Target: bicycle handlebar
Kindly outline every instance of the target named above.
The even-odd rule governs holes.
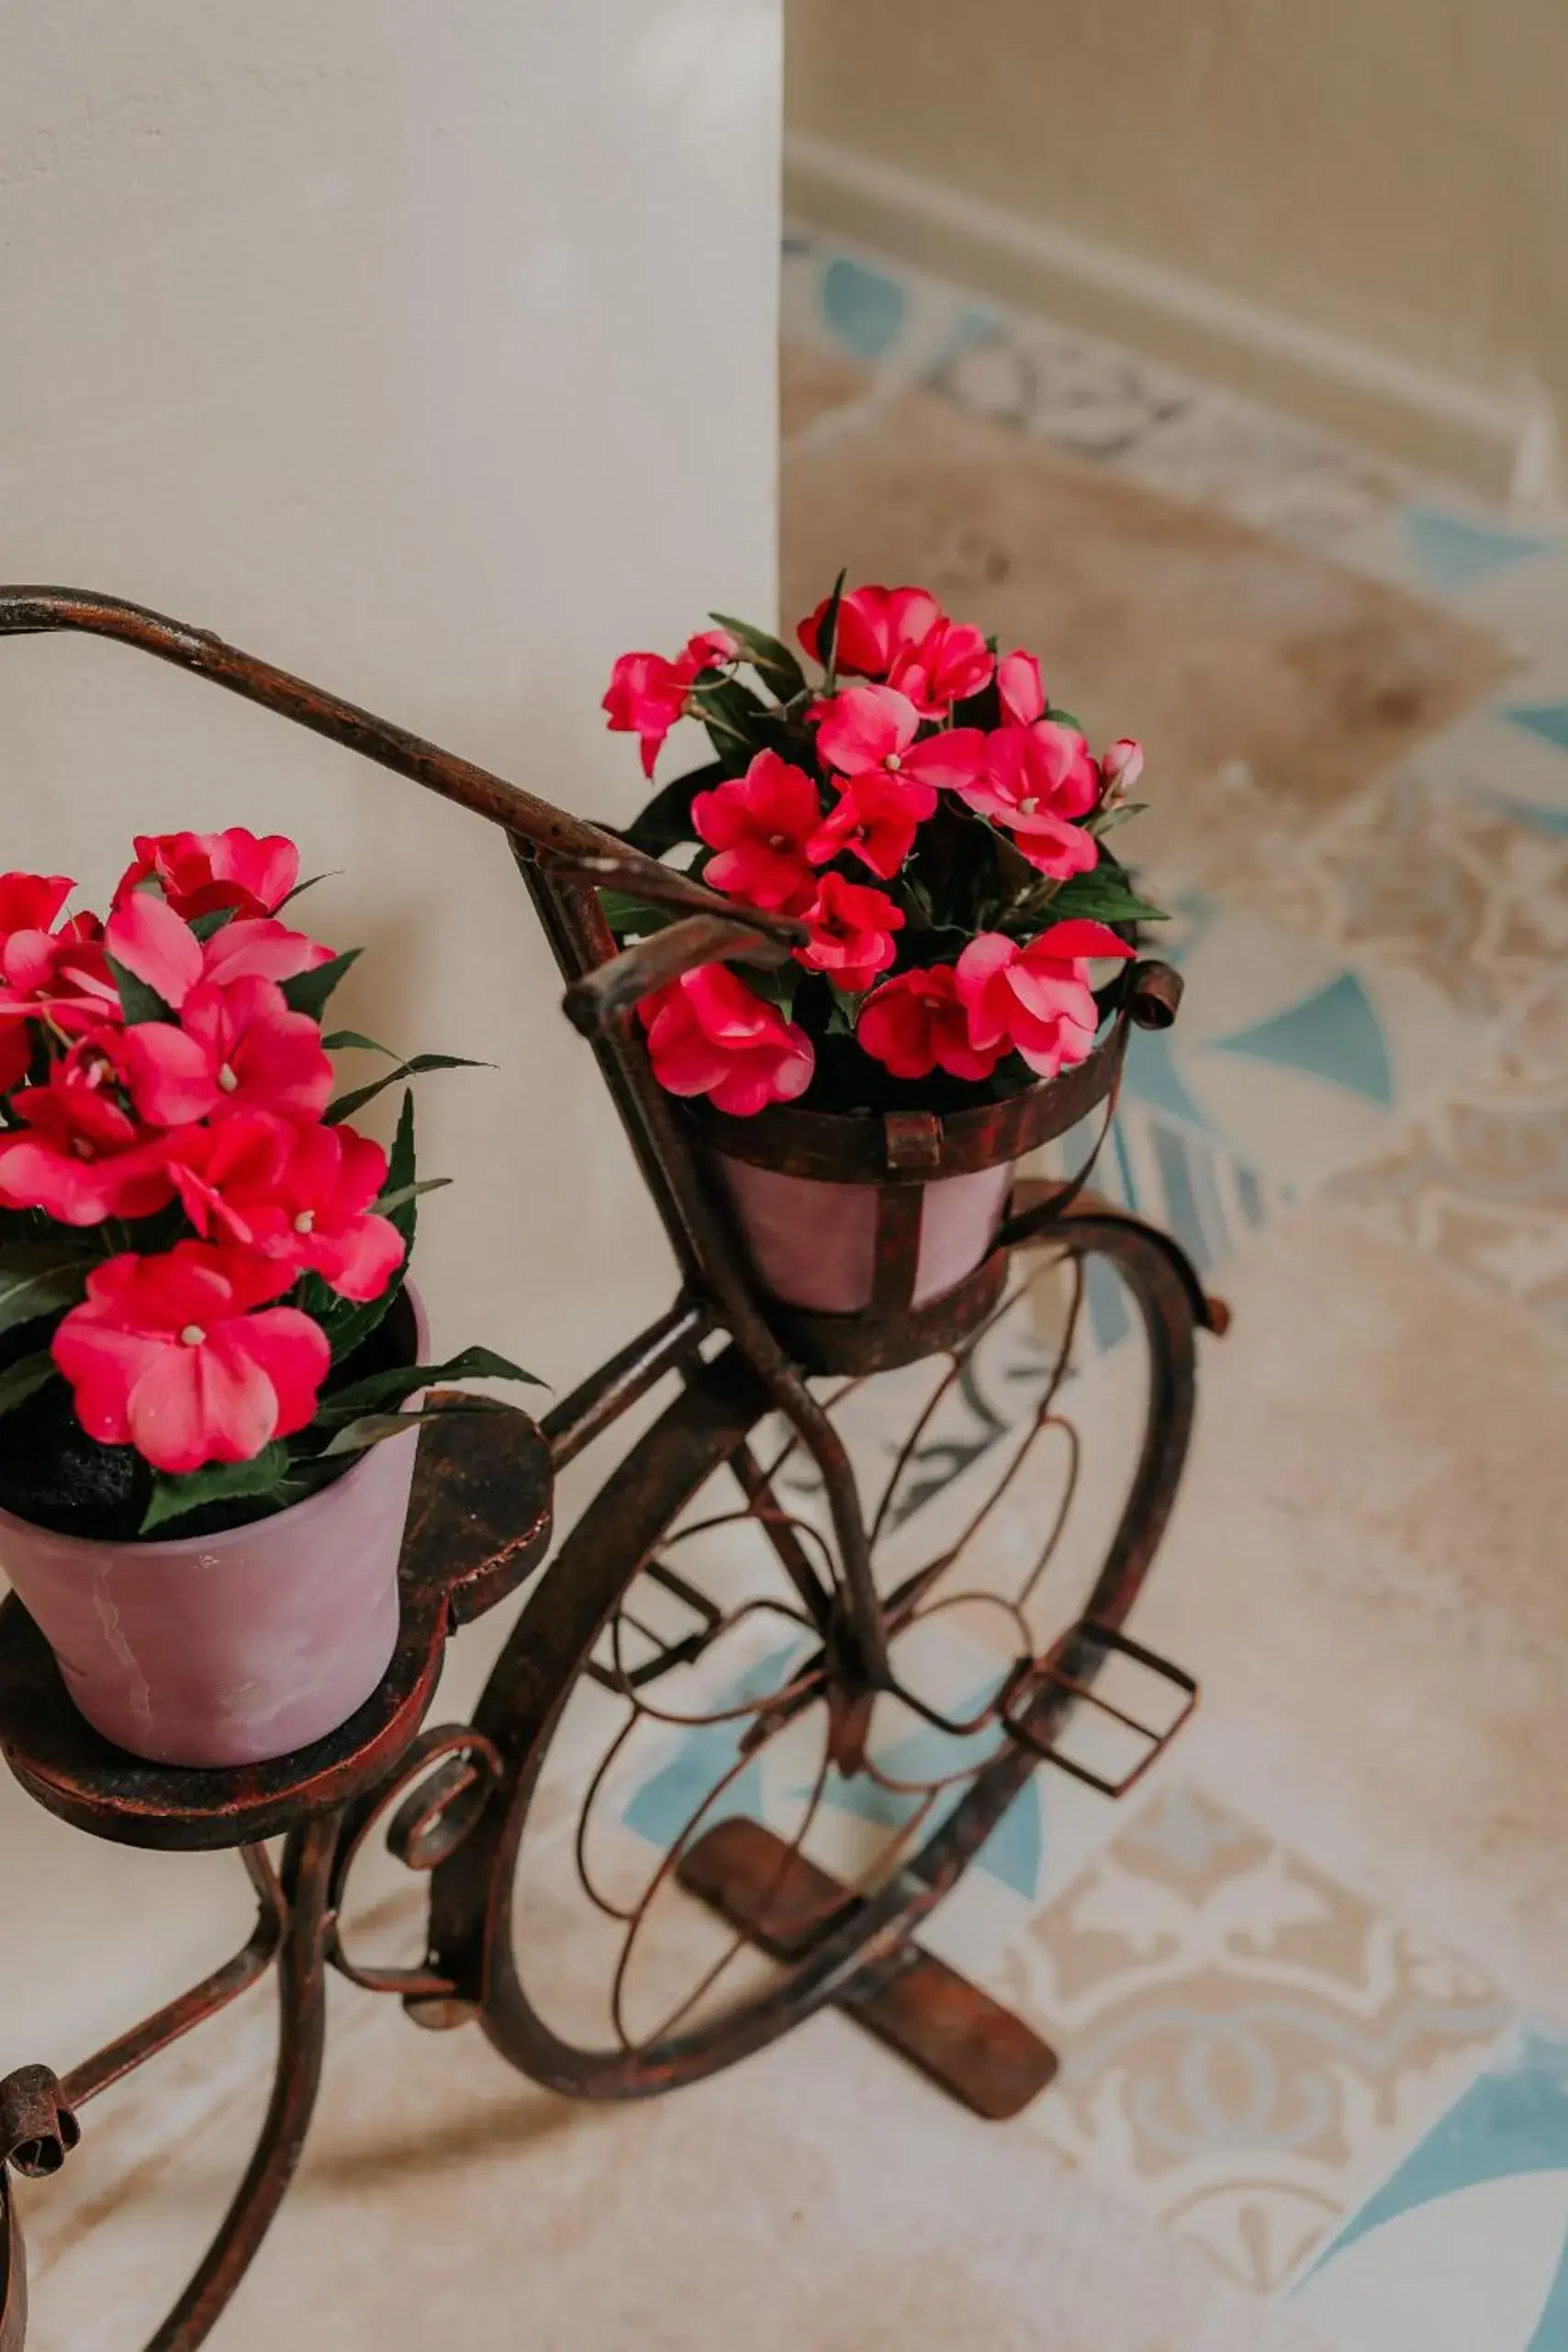
[[[120,599],[60,587],[0,587],[0,636],[75,631],[116,639],[226,689],[368,757],[497,824],[548,859],[564,861],[591,883],[611,879],[652,902],[671,902],[673,882],[680,904],[788,946],[803,936],[798,925],[727,900],[668,868],[606,831],[440,747],[205,632]]]

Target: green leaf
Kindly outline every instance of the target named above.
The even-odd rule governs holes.
[[[1139,898],[1125,879],[1103,868],[1095,872],[1070,877],[1060,885],[1048,907],[1049,921],[1083,918],[1108,923],[1170,920],[1166,912]]]
[[[310,877],[297,883],[294,887],[279,902],[275,911],[278,914],[296,899],[306,891],[315,887],[324,879],[337,878],[343,869],[330,869],[326,872]]]
[[[786,1021],[793,1018],[796,995],[799,988],[807,976],[805,970],[792,959],[777,968],[747,968],[746,985],[766,1001],[778,1008]]]
[[[237,910],[233,908],[221,908],[190,919],[188,926],[195,936],[205,943],[235,919]]]
[[[95,1260],[78,1242],[53,1238],[7,1245],[0,1254],[0,1333],[72,1306],[84,1294],[86,1275]]]
[[[437,1189],[446,1188],[453,1182],[453,1179],[442,1177],[434,1179],[422,1180],[394,1192],[384,1193],[375,1204],[377,1214],[386,1215],[402,1206],[404,1203]]]
[[[722,782],[729,771],[725,762],[717,759],[671,781],[652,797],[631,824],[622,829],[621,838],[655,857],[664,857],[673,849],[696,838],[691,818],[691,804],[696,795]]]
[[[739,758],[748,762],[751,755],[767,744],[769,720],[778,716],[752,690],[736,678],[726,678],[707,686],[697,684],[689,689],[689,702],[707,730],[714,748],[728,764]]]
[[[846,566],[840,570],[829,598],[822,626],[818,633],[818,658],[824,671],[823,693],[830,697],[836,689],[836,659],[839,614],[846,572]]]
[[[324,1460],[358,1450],[413,1430],[431,1419],[441,1418],[444,1423],[449,1414],[504,1411],[510,1409],[488,1399],[470,1398],[458,1405],[447,1403],[439,1407],[418,1413],[386,1413],[367,1415],[353,1421],[336,1433],[319,1458]]]
[[[18,1210],[0,1207],[0,1251],[18,1242],[36,1239],[57,1240],[61,1238],[59,1227],[39,1210],[33,1209]],[[23,1132],[19,1126],[8,1132]]]
[[[1052,723],[1083,734],[1082,722],[1070,711],[1056,706],[1048,706],[1046,715]]]
[[[338,1124],[349,1117],[389,1086],[403,1079],[433,1070],[464,1067],[494,1067],[467,1058],[438,1054],[423,1054],[409,1058],[379,1078],[335,1100],[324,1113],[323,1125]]]
[[[739,639],[752,665],[781,701],[789,702],[805,690],[806,681],[802,666],[792,652],[777,638],[733,616],[713,612],[709,617]]]
[[[599,906],[617,939],[640,938],[652,935],[681,919],[684,911],[669,907],[656,907],[622,892],[604,890],[599,893]]]
[[[407,1251],[411,1251],[416,1233],[416,1206],[412,1188],[416,1182],[415,1125],[414,1099],[411,1088],[405,1091],[397,1128],[388,1160],[387,1190],[404,1192],[408,1197],[396,1212],[389,1212],[391,1220],[404,1238]]]
[[[332,992],[359,957],[361,950],[353,949],[312,969],[296,975],[281,982],[283,994],[290,1008],[319,1019]]]
[[[911,868],[907,866],[891,880],[891,893],[917,931],[934,928],[935,918],[929,891]]]
[[[58,1372],[50,1352],[45,1350],[22,1357],[0,1373],[0,1416],[6,1414],[24,1402]]]
[[[1124,803],[1118,806],[1099,811],[1085,822],[1083,829],[1097,838],[1101,836],[1145,811],[1148,803]]]
[[[155,1473],[151,1496],[140,1528],[142,1534],[213,1503],[248,1497],[274,1498],[279,1508],[286,1498],[285,1484],[288,1465],[288,1447],[274,1439],[252,1460],[231,1463],[213,1463],[183,1475]]]
[[[393,1049],[360,1033],[351,1030],[341,1030],[322,1036],[323,1048],[329,1051],[350,1049],[360,1049],[375,1052],[390,1058],[396,1058]]]
[[[178,1016],[156,991],[107,954],[105,958],[117,988],[125,1019],[131,1024],[151,1021],[174,1022]]]
[[[338,1420],[353,1418],[367,1408],[387,1409],[420,1390],[460,1380],[486,1378],[520,1381],[532,1385],[545,1385],[539,1379],[489,1349],[479,1346],[468,1348],[446,1361],[436,1365],[398,1366],[353,1383],[321,1400],[313,1426],[323,1426]]]

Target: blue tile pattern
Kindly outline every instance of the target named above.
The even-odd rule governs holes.
[[[1439,592],[1456,592],[1516,564],[1550,552],[1553,543],[1549,539],[1511,531],[1425,506],[1411,506],[1405,510],[1405,525],[1415,557],[1427,582]]]
[[[1214,1050],[1235,1054],[1316,1076],[1386,1107],[1394,1102],[1394,1082],[1386,1042],[1363,985],[1352,972],[1342,972],[1310,995],[1260,1023],[1211,1041]]]
[[[1295,2290],[1299,2309],[1349,2352],[1568,2352],[1568,2036],[1545,2028],[1525,2026],[1345,2225]]]
[[[823,281],[822,296],[824,317],[846,349],[857,358],[869,362],[879,360],[895,344],[904,326],[907,305],[903,290],[895,279],[850,260],[836,257],[828,263]]]
[[[1502,714],[1506,720],[1559,750],[1568,752],[1568,702],[1560,700],[1536,705],[1522,705],[1505,708]]]

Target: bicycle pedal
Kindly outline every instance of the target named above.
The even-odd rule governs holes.
[[[1125,1798],[1150,1771],[1193,1714],[1201,1693],[1196,1679],[1163,1656],[1114,1630],[1085,1618],[1043,1660],[1019,1662],[1001,1693],[999,1713],[1002,1728],[1018,1744],[1115,1801]],[[1118,1742],[1131,1742],[1134,1753],[1124,1768],[1116,1772],[1063,1748],[1056,1735],[1043,1737],[1032,1729],[1030,1719],[1047,1700],[1067,1698],[1089,1709],[1101,1725],[1115,1725]],[[1175,1712],[1163,1724],[1151,1725],[1100,1693],[1084,1670],[1097,1671],[1112,1657],[1123,1658],[1177,1695]]]
[[[623,1604],[620,1613],[621,1625],[634,1631],[649,1647],[649,1652],[633,1665],[622,1660],[621,1671],[590,1658],[586,1670],[594,1680],[610,1690],[644,1688],[678,1666],[694,1663],[715,1640],[726,1622],[723,1612],[705,1595],[673,1570],[657,1561],[649,1562],[641,1574],[682,1606],[697,1621],[691,1632],[673,1639],[646,1623]]]

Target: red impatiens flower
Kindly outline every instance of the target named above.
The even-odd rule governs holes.
[[[813,865],[824,865],[842,853],[851,853],[879,877],[888,880],[897,874],[913,845],[919,823],[934,812],[938,799],[934,788],[873,771],[849,780],[834,808],[808,842],[808,855]]]
[[[997,661],[996,677],[1003,719],[1016,725],[1029,725],[1046,716],[1047,698],[1037,658],[1022,650],[1016,650]]]
[[[269,918],[236,919],[204,943],[154,891],[136,891],[112,913],[104,940],[110,956],[147,984],[172,1008],[180,1009],[192,991],[203,983],[228,984],[242,979],[261,978],[280,981],[333,960],[330,948]]]
[[[945,719],[953,703],[978,693],[991,680],[994,660],[982,633],[977,628],[940,618],[920,643],[897,654],[888,673],[888,684],[906,695],[924,720]]]
[[[44,1019],[61,1035],[73,1036],[119,1017],[118,999],[100,944],[103,927],[90,914],[79,914],[54,929],[50,928],[74,883],[67,878],[11,873],[0,876],[0,1092],[8,1092],[27,1076],[33,1050],[32,1020]]]
[[[1130,957],[1134,951],[1103,924],[1081,919],[1056,924],[1025,946],[998,933],[981,933],[962,951],[956,968],[958,994],[968,1011],[969,1037],[978,1051],[1015,1049],[1036,1074],[1048,1079],[1087,1058],[1100,1019],[1087,975],[1091,959]]]
[[[1021,855],[1044,874],[1058,879],[1093,868],[1099,854],[1093,837],[1070,820],[1090,812],[1098,798],[1099,771],[1081,734],[1047,720],[1026,726],[1004,726],[989,735],[987,759],[980,774],[958,788],[966,806],[1008,828]]]
[[[49,933],[62,906],[76,884],[69,878],[11,871],[0,875],[0,938],[9,939],[16,933]]]
[[[929,592],[916,588],[888,588],[870,585],[846,591],[840,600],[834,666],[839,673],[886,681],[913,702],[923,719],[945,718],[953,702],[978,692],[992,677],[992,657],[980,629],[949,621]],[[823,659],[823,633],[831,599],[826,599],[798,627],[799,639],[814,659]]]
[[[1100,762],[1103,804],[1112,807],[1118,805],[1136,786],[1143,771],[1144,753],[1141,745],[1136,739],[1121,738],[1112,745]]]
[[[203,1238],[234,1243],[287,1266],[293,1273],[315,1271],[342,1296],[363,1302],[381,1296],[405,1258],[404,1239],[388,1218],[369,1213],[386,1181],[387,1160],[382,1147],[345,1125],[297,1127],[270,1114],[252,1111],[207,1126],[195,1126],[169,1139],[169,1166],[186,1214]]]
[[[938,1068],[957,1079],[976,1081],[991,1077],[1004,1049],[1000,1041],[982,1050],[971,1041],[966,1007],[958,997],[955,968],[946,965],[904,972],[882,983],[862,1006],[856,1029],[857,1039],[865,1050],[899,1079],[921,1080]]]
[[[812,778],[768,749],[755,756],[743,778],[729,779],[692,799],[692,818],[699,838],[720,853],[709,861],[701,878],[711,886],[761,908],[799,914],[814,901],[817,883],[807,857],[807,846],[822,819],[818,790]]]
[[[975,779],[984,767],[988,739],[980,729],[949,729],[915,741],[922,716],[907,696],[884,684],[848,689],[815,707],[809,715],[816,724],[819,753],[825,765],[849,779],[868,774],[899,778],[910,789],[960,788]]]
[[[152,1137],[112,1099],[106,1084],[118,1076],[117,1057],[120,1033],[108,1032],[100,1039],[83,1040],[51,1070],[48,1083],[14,1093],[10,1108],[25,1124],[25,1132],[0,1136],[0,1203],[14,1208],[39,1208],[63,1224],[90,1226],[110,1216],[139,1217],[164,1206],[174,1192],[162,1159],[161,1141]]]
[[[134,838],[135,859],[115,889],[113,906],[117,909],[149,879],[156,880],[174,911],[188,919],[229,907],[252,917],[274,913],[297,881],[299,859],[297,846],[284,836],[258,837],[241,826],[213,834],[179,833]]]
[[[825,973],[838,989],[851,993],[865,991],[892,962],[897,952],[893,934],[904,926],[905,914],[886,893],[830,872],[822,877],[818,896],[807,917],[812,937],[806,946],[794,951],[798,960],[811,969]]]
[[[868,585],[846,591],[841,598],[835,633],[834,666],[840,673],[884,679],[899,655],[922,643],[945,619],[935,599],[927,590],[912,587],[891,588]],[[798,627],[798,639],[812,659],[823,660],[822,633],[832,599],[825,599]]]
[[[311,1016],[290,1010],[275,980],[248,976],[225,986],[205,982],[192,990],[182,1003],[179,1026],[157,1020],[136,1024],[125,1031],[123,1055],[132,1101],[140,1116],[162,1128],[248,1110],[266,1110],[304,1121],[319,1118],[332,1093],[333,1070]]]
[[[700,967],[647,998],[639,1005],[655,1077],[667,1092],[682,1096],[709,1095],[717,1109],[734,1115],[753,1115],[769,1103],[795,1099],[809,1086],[814,1069],[814,1048],[803,1031],[756,995],[723,965]]]
[[[104,1445],[131,1444],[156,1468],[179,1474],[210,1462],[252,1460],[274,1438],[290,1435],[309,1423],[331,1358],[321,1327],[300,1310],[270,1305],[294,1280],[292,1268],[241,1251],[185,1240],[162,1256],[117,1255],[88,1275],[86,1301],[65,1315],[51,1342],[55,1363],[73,1386],[77,1415],[89,1436]]]
[[[602,701],[610,731],[633,732],[639,736],[644,774],[651,779],[665,737],[687,711],[690,689],[704,670],[717,669],[738,656],[740,643],[729,631],[712,630],[695,634],[673,662],[655,653],[634,652],[621,655],[614,664],[610,682]]]

